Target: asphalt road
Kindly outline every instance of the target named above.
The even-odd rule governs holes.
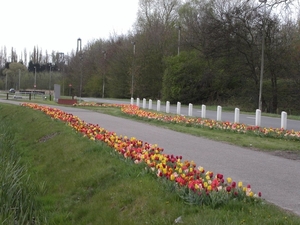
[[[262,116],[261,119],[261,127],[271,128],[281,128],[281,118],[278,118]],[[83,100],[88,101],[107,103],[125,104],[130,104],[130,99],[126,101],[127,100],[100,99],[102,98],[83,98]],[[239,122],[244,124],[251,125],[255,126],[255,115],[247,114],[240,114],[240,120]],[[293,130],[300,131],[300,120],[295,120],[287,119],[287,130]],[[234,112],[222,112],[222,118],[221,116],[222,121],[227,121],[234,122]],[[214,111],[210,110],[206,110],[206,118],[217,120],[217,109]],[[198,106],[198,108],[193,107],[193,116],[197,117],[201,117],[201,106]],[[186,116],[188,115],[188,106],[182,106],[180,113]],[[177,105],[170,105],[170,113],[177,113]],[[166,112],[166,107],[164,101],[161,104],[161,112]],[[158,109],[157,108],[156,104],[153,103],[152,108],[154,110]],[[140,102],[140,107],[142,107],[142,99]],[[146,108],[148,109],[148,100]],[[136,104],[136,102],[133,103]]]
[[[251,184],[252,190],[257,193],[262,191],[262,197],[268,201],[282,208],[290,211],[300,216],[300,193],[299,189],[300,185],[300,161],[292,160],[270,155],[265,153],[235,146],[173,131],[153,126],[138,122],[103,114],[98,113],[74,107],[55,106],[66,112],[77,116],[86,122],[96,124],[106,129],[106,130],[115,132],[119,135],[125,135],[129,137],[135,137],[143,141],[153,144],[157,144],[164,149],[165,154],[183,155],[183,160],[193,160],[197,166],[202,166],[207,170],[217,173],[221,173],[226,177],[231,177],[235,182],[242,181],[244,185]],[[0,100],[0,102],[11,102],[6,100]],[[20,103],[18,103],[12,101],[15,105]]]

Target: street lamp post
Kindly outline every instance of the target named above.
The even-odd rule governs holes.
[[[36,66],[34,66],[35,71],[34,84],[34,89],[33,94],[35,99],[35,97],[36,83]]]
[[[64,54],[63,52],[59,52],[58,55],[59,61],[60,71],[62,75],[63,83],[63,90],[62,88],[63,92],[63,96],[64,94],[64,88],[65,90],[64,85],[64,61],[65,63],[64,58]]]
[[[71,96],[71,92],[72,84],[69,84],[69,96]]]
[[[80,56],[79,54],[80,60],[80,100],[81,102],[82,92],[82,81],[83,83],[82,79],[83,81],[82,66],[82,61],[83,57],[82,56],[81,40],[79,37],[77,40],[77,54],[79,51]]]
[[[5,86],[6,92],[8,90],[7,85],[7,72],[6,75],[6,82]]]
[[[19,68],[18,72],[19,70],[19,86],[18,84],[19,88],[19,92],[20,90],[20,81],[21,83],[20,79],[21,75],[21,70]]]
[[[105,90],[105,79],[106,65],[106,51],[102,51],[102,52],[104,56],[104,65],[103,80],[102,94],[102,98],[104,98]]]
[[[36,67],[34,67],[35,71],[34,85],[34,90],[36,87]]]
[[[131,87],[131,98],[133,98],[134,88],[134,80],[133,82],[134,78],[134,73],[135,61],[135,57],[136,43],[135,41],[132,42],[133,46],[133,58],[134,56],[133,63],[134,61],[133,66],[132,72]]]
[[[50,93],[51,89],[51,66],[52,66],[49,62],[49,98],[51,101],[51,96],[50,98],[51,95],[51,91]]]
[[[180,46],[181,40],[180,42],[181,36],[181,26],[177,26],[178,30],[178,57],[180,53]]]
[[[264,63],[264,57],[265,39],[265,20],[266,8],[266,4],[267,0],[259,0],[259,2],[264,3],[264,10],[263,21],[262,40],[262,45],[261,60],[261,64],[260,79],[259,96],[259,110],[262,110],[262,93],[263,81]]]

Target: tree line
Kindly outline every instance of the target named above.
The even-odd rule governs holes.
[[[34,47],[33,52],[30,56],[29,63],[27,57],[27,50],[25,49],[20,58],[18,56],[14,48],[12,48],[10,53],[10,57],[7,57],[7,50],[5,47],[0,50],[0,89],[7,90],[13,88],[23,90],[39,89],[44,90],[53,90],[54,83],[65,83],[61,72],[64,67],[64,54],[59,52],[53,52],[49,55],[46,50],[45,56],[43,53],[38,47]]]
[[[268,112],[279,112],[283,110],[291,114],[300,113],[299,99],[300,95],[300,50],[299,19],[295,16],[290,18],[293,0],[271,0],[263,1],[233,0],[140,0],[137,18],[132,30],[125,35],[115,35],[106,40],[99,38],[72,52],[68,55],[63,56],[63,61],[57,58],[58,53],[54,53],[53,62],[61,76],[60,82],[73,85],[75,95],[118,98],[126,98],[135,97],[168,100],[172,103],[179,101],[183,103],[228,105],[241,108],[243,110],[252,110],[258,108],[259,101],[260,81],[262,76],[262,110]],[[33,65],[44,58],[35,53],[36,57],[31,57],[30,72]],[[68,86],[64,84],[66,91]]]

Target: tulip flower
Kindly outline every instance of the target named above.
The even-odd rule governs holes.
[[[238,182],[238,187],[241,188],[243,187],[243,183],[241,182],[242,181]]]
[[[227,183],[229,183],[229,185],[232,181],[232,180],[229,176],[227,179]]]

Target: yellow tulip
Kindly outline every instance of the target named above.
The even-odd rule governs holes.
[[[170,179],[172,182],[175,178],[174,174],[171,174],[170,177]]]
[[[228,176],[227,181],[229,184],[232,182],[232,179],[229,177]]]
[[[238,187],[241,188],[243,187],[243,183],[241,182],[242,181],[238,182]]]
[[[162,174],[166,174],[167,172],[167,168],[163,168],[162,172],[164,173]]]
[[[198,169],[202,174],[204,170],[204,168],[202,167],[198,167]]]

